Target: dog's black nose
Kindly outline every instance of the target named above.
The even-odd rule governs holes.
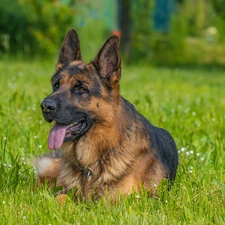
[[[50,113],[54,111],[55,111],[57,106],[56,107],[56,102],[54,100],[48,99],[44,99],[41,104],[42,111],[45,113]]]

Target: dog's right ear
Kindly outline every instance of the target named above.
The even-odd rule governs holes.
[[[103,78],[107,81],[110,86],[114,86],[115,84],[119,82],[121,74],[121,63],[119,51],[119,44],[120,42],[119,37],[114,35],[108,39],[102,47],[99,52],[95,58],[92,62],[94,64],[100,75]]]
[[[71,29],[67,34],[62,44],[59,57],[58,62],[56,66],[56,72],[64,66],[67,65],[72,61],[77,60],[82,60],[82,58],[80,50],[80,43],[78,35],[75,29]]]

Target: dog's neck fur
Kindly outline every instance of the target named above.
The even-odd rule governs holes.
[[[81,137],[83,140],[76,143],[71,142],[63,144],[62,149],[62,156],[67,168],[65,171],[72,171],[68,174],[62,174],[62,179],[65,177],[72,176],[76,177],[78,172],[82,177],[83,175],[82,182],[86,182],[86,179],[93,178],[87,177],[87,173],[90,171],[89,175],[93,176],[101,174],[101,180],[97,181],[105,184],[109,183],[112,184],[114,180],[124,175],[119,173],[117,175],[117,171],[112,168],[116,166],[123,167],[123,169],[118,171],[127,171],[132,165],[133,160],[148,148],[148,144],[147,137],[143,137],[138,149],[131,145],[128,150],[125,146],[129,146],[129,142],[133,143],[135,139],[141,138],[135,136],[135,129],[140,126],[138,120],[139,114],[135,114],[136,119],[132,113],[135,110],[131,104],[129,105],[129,109],[125,108],[125,100],[121,97],[119,97],[118,104],[115,108],[114,113],[111,117],[112,123],[108,121],[104,124],[94,124],[87,134]],[[65,183],[66,189],[70,189],[79,183],[77,177],[74,183],[66,185]],[[129,114],[126,121],[120,122],[123,113]],[[127,155],[126,159],[123,157],[119,157],[119,155],[123,155]],[[129,120],[129,115],[133,117]],[[66,184],[67,179],[63,179]],[[105,168],[107,165],[107,174]],[[98,136],[98,140],[94,139]],[[120,137],[122,133],[123,137]],[[79,186],[82,186],[81,182]]]

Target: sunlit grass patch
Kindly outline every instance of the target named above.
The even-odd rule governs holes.
[[[134,194],[128,197],[121,197],[118,202],[111,204],[103,201],[86,203],[81,201],[75,204],[72,200],[73,196],[71,192],[64,206],[58,204],[55,198],[55,193],[46,187],[40,188],[36,183],[35,172],[32,165],[32,156],[40,154],[47,151],[47,137],[51,125],[43,120],[39,106],[42,99],[51,91],[50,78],[54,71],[54,65],[38,61],[33,63],[13,62],[0,62],[0,69],[1,73],[0,80],[1,86],[0,121],[0,224],[115,224],[225,224],[225,154],[224,150],[225,140],[225,91],[224,87],[225,79],[224,71],[215,69],[208,70],[200,68],[196,69],[176,69],[133,66],[123,66],[123,73],[121,83],[121,94],[134,104],[139,111],[155,125],[167,129],[173,136],[176,142],[179,153],[179,166],[177,176],[173,186],[169,193],[163,189],[158,198],[150,198],[144,190],[141,194]]]

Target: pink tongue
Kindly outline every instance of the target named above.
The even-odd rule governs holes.
[[[53,150],[57,150],[58,149],[62,146],[64,138],[65,138],[66,130],[68,126],[64,126],[56,124],[55,124],[50,131],[48,139],[48,145],[49,149]]]

